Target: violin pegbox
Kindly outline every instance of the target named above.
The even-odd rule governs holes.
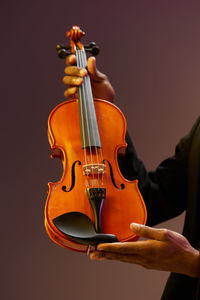
[[[71,30],[66,33],[66,35],[69,39],[70,37],[70,46],[68,47],[66,47],[60,44],[56,46],[56,48],[59,58],[65,58],[69,55],[71,54],[75,54],[76,50],[76,46],[77,47],[81,50],[85,49],[85,51],[90,53],[94,56],[98,55],[98,54],[100,50],[98,46],[97,46],[95,42],[91,42],[90,44],[83,45],[80,41],[80,40],[85,34],[86,33],[82,31],[79,26],[73,26]]]

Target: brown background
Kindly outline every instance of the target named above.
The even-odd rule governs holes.
[[[160,161],[173,153],[175,145],[182,136],[186,134],[199,114],[200,100],[200,1],[194,1],[126,0],[110,1],[80,1],[38,1],[1,1],[0,5],[1,41],[1,152],[1,237],[2,243],[1,252],[1,299],[29,300],[42,299],[54,300],[75,299],[116,299],[150,299],[155,300],[160,298],[168,273],[146,270],[137,266],[113,262],[90,262],[87,256],[65,250],[51,242],[45,232],[43,224],[43,213],[46,195],[47,181],[57,181],[62,173],[61,162],[49,160],[50,150],[46,135],[48,115],[54,106],[63,101],[64,87],[60,81],[63,75],[64,61],[57,59],[55,48],[57,43],[65,43],[65,31],[78,23],[87,34],[86,42],[94,40],[101,46],[101,53],[98,58],[98,67],[107,74],[116,90],[116,102],[126,115],[129,129],[140,157],[149,169],[155,168]],[[183,216],[161,225],[181,232],[183,220]]]

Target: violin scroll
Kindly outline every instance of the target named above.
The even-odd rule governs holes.
[[[76,51],[76,46],[78,46],[80,50],[83,50],[84,48],[82,43],[80,43],[80,39],[85,35],[85,32],[82,31],[79,26],[73,26],[71,30],[66,33],[66,36],[70,38],[70,41],[71,51],[74,55]]]

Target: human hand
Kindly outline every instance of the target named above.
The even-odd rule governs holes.
[[[88,59],[87,66],[87,70],[82,68],[77,67],[75,66],[76,60],[76,56],[74,55],[69,55],[66,60],[66,64],[67,66],[64,71],[66,75],[66,76],[63,77],[63,83],[69,86],[66,91],[65,89],[64,96],[73,98],[76,97],[77,89],[83,82],[85,76],[89,73],[91,81],[93,96],[95,98],[103,99],[112,102],[114,102],[114,98],[115,94],[114,90],[108,79],[106,75],[100,72],[96,67],[96,60],[93,56]]]
[[[121,261],[140,265],[148,269],[160,270],[181,273],[193,277],[200,277],[200,252],[193,248],[184,236],[173,231],[165,229],[157,229],[133,223],[130,226],[133,232],[137,235],[146,239],[148,239],[135,242],[114,243],[100,244],[96,247],[98,251],[93,252],[90,256],[91,259],[104,260],[104,259]]]

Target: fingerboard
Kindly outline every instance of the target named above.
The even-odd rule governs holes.
[[[90,80],[89,75],[88,75],[84,77],[84,81],[82,85],[78,88],[79,112],[79,117],[81,134],[82,148],[91,147],[97,147],[101,148],[101,144],[96,115],[93,98]],[[83,50],[76,49],[77,65],[78,67],[85,68],[87,67],[87,59],[85,51]]]

